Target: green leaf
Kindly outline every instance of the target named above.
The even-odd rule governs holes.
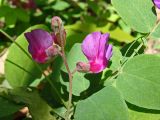
[[[76,43],[71,49],[70,51],[67,55],[67,61],[69,65],[69,67],[71,70],[72,72],[76,67],[76,63],[81,61],[82,62],[87,62],[87,59],[83,53],[81,48],[81,44],[80,43]],[[64,64],[62,67],[62,70],[66,72],[66,69]]]
[[[17,8],[14,10],[16,17],[17,15],[17,19],[24,22],[29,22],[30,19],[29,16],[26,11],[22,9]]]
[[[13,8],[6,6],[1,6],[0,9],[0,17],[5,17],[6,24],[9,25],[14,25],[18,19],[19,20],[25,22],[29,22],[29,18],[30,20],[29,16],[25,10],[18,8]]]
[[[118,66],[119,68],[121,64],[120,63],[121,58],[122,60],[122,55],[120,51],[117,47],[113,47],[113,54],[110,61],[111,61],[111,65],[109,67],[110,69],[114,71],[114,70],[118,69]]]
[[[159,100],[160,98],[159,94],[160,90],[160,74],[159,76],[160,68],[160,57],[159,57],[155,55],[140,55],[133,58],[126,63],[124,67],[121,71],[118,77],[116,82],[117,86],[121,91],[123,94],[125,99],[129,102],[138,106],[150,109],[155,109],[160,110],[160,104]]]
[[[0,86],[5,79],[5,76],[4,75],[0,73]]]
[[[18,111],[22,108],[23,108],[23,105],[19,105],[14,103],[14,102],[8,100],[2,97],[0,97],[0,107],[1,105],[0,110],[0,118],[6,116],[10,115]]]
[[[88,88],[89,88],[90,83],[88,79],[86,78],[84,73],[78,73],[78,72],[74,74],[73,79],[73,83],[72,81],[73,86],[72,90],[73,92],[72,93],[77,96],[80,96],[80,93],[84,91]],[[66,86],[67,86],[67,91],[69,91],[69,82],[67,81],[69,81],[68,77],[66,73],[61,73],[61,83]]]
[[[77,103],[77,106],[75,112],[75,117],[74,115],[75,120],[127,120],[129,119],[128,116],[127,106],[126,106],[125,102],[118,91],[113,87],[111,86],[107,86],[98,92],[88,98]]]
[[[9,53],[5,62],[5,74],[6,78],[11,86],[14,87],[28,86],[31,82],[37,78],[41,77],[41,72],[37,68],[35,64],[20,48],[14,43],[10,46],[9,51]],[[23,32],[16,40],[16,41],[29,55],[28,50],[28,43],[23,34]],[[36,25],[26,30],[25,32],[30,31],[34,29],[47,29],[46,26],[42,25]],[[46,65],[39,65],[44,67]]]
[[[8,12],[5,16],[6,25],[14,25],[16,23],[17,19],[18,18],[14,16],[16,15],[13,11],[9,11],[11,12]]]
[[[142,112],[131,110],[129,110],[130,120],[159,120],[160,118],[160,114],[154,113],[148,113]]]
[[[98,15],[100,11],[99,3],[98,5],[96,1],[87,1],[88,3],[88,7],[91,8],[91,9],[94,13]]]
[[[132,105],[133,104],[128,104],[129,110],[129,116],[130,120],[159,120],[160,118],[160,111],[158,110],[147,109]]]
[[[29,106],[29,110],[32,116],[32,119],[35,120],[55,120],[57,119],[53,116],[52,116],[50,112],[53,112],[53,110],[40,96],[37,90],[29,88],[28,89],[24,88],[15,88],[17,89],[10,90],[9,93],[10,96],[13,96],[12,99],[17,102],[20,103],[25,103],[28,108]]]
[[[81,43],[87,34],[88,33],[82,32],[78,32],[70,29],[66,29],[68,30],[65,32],[67,32],[67,36],[65,50],[69,51],[75,43]]]
[[[83,23],[78,21],[78,22],[73,25],[72,25],[65,26],[66,31],[67,30],[70,30],[75,31],[79,33],[84,32],[82,33],[88,34],[94,31],[100,31],[104,33],[109,32],[110,34],[110,36],[111,38],[120,42],[130,43],[131,42],[134,40],[134,37],[133,37],[127,33],[123,31],[119,28],[115,26],[114,25],[114,24],[107,23],[109,24],[102,26],[104,27],[100,27],[95,24],[91,23]],[[82,38],[81,42],[83,40]],[[112,28],[115,27],[114,29]]]
[[[51,7],[55,10],[61,11],[66,9],[71,6],[69,5],[71,4],[66,3],[68,2],[62,1],[58,1]]]
[[[76,63],[81,61],[82,62],[87,62],[87,60],[85,56],[82,52],[81,48],[81,44],[78,43],[74,45],[70,51],[67,56],[67,60],[69,67],[71,70],[72,72],[76,67]],[[73,79],[73,94],[79,96],[82,91],[86,90],[89,86],[89,81],[85,78],[85,74],[84,73],[80,73],[78,72],[74,74]],[[62,70],[65,71],[61,73],[61,83],[67,86],[68,90],[69,89],[68,84],[68,76],[65,72],[66,72],[67,72],[64,65],[62,66]]]
[[[112,3],[113,5],[116,9],[119,14],[122,18],[130,27],[139,32],[145,33],[149,33],[153,28],[153,27],[155,24],[156,20],[156,16],[154,12],[152,11],[153,5],[153,4],[152,0],[112,0]]]

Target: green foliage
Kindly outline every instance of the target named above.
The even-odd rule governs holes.
[[[123,94],[124,98],[129,102],[138,106],[151,109],[155,109],[160,110],[159,96],[160,86],[160,78],[159,74],[160,68],[159,69],[160,64],[159,63],[160,59],[158,56],[154,55],[140,55],[136,57],[135,57],[128,61],[120,72],[120,73],[116,81],[116,84],[117,86]]]
[[[48,105],[47,104],[39,95],[38,91],[33,89],[29,89],[17,88],[15,89],[10,91],[10,94],[14,96],[12,99],[16,100],[16,102],[21,102],[27,105],[29,108],[33,120],[56,120],[54,116],[51,115],[51,112],[53,112],[53,109]]]
[[[153,4],[151,0],[112,0],[112,3],[113,5],[116,9],[119,14],[122,18],[130,27],[139,32],[145,33],[149,33],[153,28],[154,24],[155,26],[156,18],[155,14],[152,10]]]
[[[147,112],[149,113],[137,111],[131,110],[129,110],[130,116],[130,120],[159,120],[160,116],[160,114],[158,113],[153,113],[151,112],[152,113]]]
[[[1,96],[2,96],[11,100],[12,102],[8,102],[5,100],[1,99],[1,104],[3,101],[3,105],[7,105],[6,106],[2,106],[4,111],[0,111],[0,116],[1,114],[3,115],[6,109],[6,111],[10,112],[6,114],[12,113],[17,111],[14,110],[17,110],[23,106],[27,106],[28,107],[33,120],[56,120],[56,118],[55,117],[51,115],[51,111],[52,112],[54,113],[52,108],[40,97],[39,93],[36,89],[32,88],[17,88],[13,89],[5,89],[5,93],[4,90],[0,92]],[[11,103],[13,102],[16,103],[16,104]],[[22,105],[18,105],[18,104],[22,104]]]
[[[122,55],[120,51],[117,47],[113,47],[113,54],[110,61],[112,62],[110,64],[112,65],[109,66],[112,71],[113,69],[113,71],[117,69],[121,66],[121,63],[120,63],[122,59]]]
[[[152,31],[151,35],[149,36],[154,39],[159,39],[160,37],[160,33],[159,35],[160,31],[160,23],[158,23]]]
[[[1,6],[0,9],[0,17],[5,17],[6,23],[8,25],[14,25],[15,24],[17,20],[24,22],[29,22],[29,18],[30,19],[27,13],[27,12],[22,9],[18,8],[11,8],[7,6]]]
[[[68,2],[62,1],[58,1],[51,7],[55,10],[61,11],[64,10],[69,7],[70,7],[70,4],[66,3]]]
[[[9,100],[2,97],[0,97],[0,107],[1,105],[0,112],[0,118],[1,118],[5,116],[10,115],[16,112],[21,108],[23,107],[23,105],[19,105],[14,103],[14,102]]]
[[[81,44],[78,44],[78,43],[74,45],[70,51],[67,56],[67,60],[70,70],[73,71],[76,67],[76,63],[81,61],[82,62],[87,62],[87,61],[83,53],[82,52],[81,48]],[[89,82],[85,76],[85,73],[80,73],[78,72],[74,74],[73,81],[73,94],[77,96],[79,96],[82,91],[86,90],[89,86]],[[68,81],[68,75],[65,74],[67,73],[63,73],[66,72],[67,72],[64,65],[63,64],[62,69],[65,72],[62,72],[61,75],[61,83],[67,86],[67,90],[69,90],[68,83],[69,79]]]
[[[115,89],[115,88],[111,86],[108,86],[86,99],[78,102],[77,105],[75,112],[75,120],[129,120],[128,114],[127,107],[121,95],[120,96],[120,92]]]
[[[78,43],[76,44],[72,47],[70,51],[67,55],[67,61],[69,65],[69,67],[71,70],[72,72],[76,67],[76,63],[81,61],[82,62],[87,62],[87,59],[83,53],[82,54],[81,44]],[[62,69],[66,72],[65,64],[64,66],[63,64]]]
[[[65,27],[67,31],[69,28],[69,30],[80,31],[78,32],[89,33],[95,31],[100,31],[104,33],[109,32],[112,39],[114,39],[120,42],[124,42],[128,43],[133,41],[134,38],[130,35],[123,31],[119,28],[114,26],[113,24],[109,24],[109,23],[101,27],[100,27],[95,24],[91,23],[87,23],[77,22],[77,23],[73,25],[69,25]]]
[[[11,86],[14,87],[18,87],[27,86],[37,78],[41,77],[41,72],[37,67],[37,66],[33,61],[33,60],[28,57],[17,45],[17,44],[21,46],[27,53],[30,56],[28,52],[28,43],[26,39],[24,38],[24,34],[22,33],[16,40],[16,44],[14,43],[10,46],[9,51],[6,62],[5,63],[5,74],[6,78]],[[36,25],[38,26],[34,26],[25,31],[25,32],[40,28],[43,29],[47,29],[46,26],[42,25]],[[43,66],[44,68],[44,65],[40,65]]]

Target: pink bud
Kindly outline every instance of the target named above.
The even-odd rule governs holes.
[[[56,16],[54,16],[51,21],[51,25],[53,30],[52,37],[56,37],[55,43],[62,47],[63,46],[64,48],[66,41],[66,33],[64,28],[63,23],[60,17]]]
[[[53,30],[53,31],[55,34],[60,32],[60,30],[65,29],[63,27],[63,23],[60,17],[56,16],[54,16],[51,21],[51,26]]]

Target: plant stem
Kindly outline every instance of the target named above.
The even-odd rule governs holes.
[[[69,66],[66,58],[65,51],[65,43],[66,39],[64,33],[65,35],[64,30],[62,23],[59,22],[61,21],[57,21],[58,23],[59,29],[58,33],[59,31],[60,37],[61,48],[62,54],[61,55],[64,62],[64,64],[68,73],[69,79],[69,94],[68,101],[67,112],[65,118],[65,120],[70,120],[70,111],[72,103],[72,73],[70,69],[69,70]]]
[[[124,62],[122,64],[118,69],[113,72],[111,76],[106,83],[106,84],[111,83],[112,83],[116,80],[113,78],[116,78],[121,72],[121,71],[125,65],[130,59],[134,57],[144,44],[143,41],[137,48],[136,50],[135,48],[135,50],[129,58]],[[134,42],[133,44],[130,46],[133,46]],[[141,39],[143,39],[142,37]],[[130,48],[129,47],[129,49],[130,49]],[[123,58],[122,57],[122,59],[123,59]]]
[[[69,76],[69,94],[68,105],[67,109],[66,120],[69,120],[70,109],[72,104],[72,74],[69,68],[66,58],[65,53],[63,48],[62,50],[62,57],[66,68]]]
[[[54,90],[61,101],[65,106],[66,108],[67,106],[64,101],[61,97],[60,93],[58,91],[52,82],[51,79],[49,79],[47,75],[46,75],[38,64],[34,61],[33,60],[31,56],[24,50],[25,49],[21,47],[16,41],[12,39],[12,37],[2,30],[0,28],[0,32],[5,35],[8,39],[14,43],[26,54],[28,58],[32,60],[36,66],[41,72],[46,79],[48,81],[52,88]]]
[[[1,29],[0,28],[0,32],[4,35],[10,40],[13,42],[14,41],[10,35],[5,32]]]

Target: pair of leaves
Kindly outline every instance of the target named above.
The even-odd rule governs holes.
[[[138,106],[150,109],[153,109],[160,110],[160,104],[159,100],[160,96],[159,97],[160,87],[160,75],[159,77],[160,69],[160,57],[155,55],[140,55],[136,57],[135,57],[127,62],[126,64],[120,72],[116,82],[117,86],[121,91],[123,94],[123,95],[127,101]]]

